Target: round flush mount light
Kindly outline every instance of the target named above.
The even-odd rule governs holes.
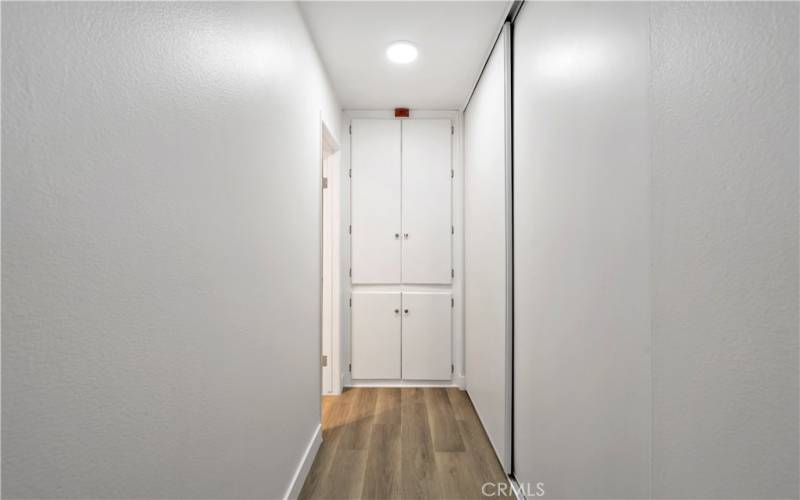
[[[397,41],[390,44],[386,50],[386,57],[392,62],[398,64],[407,64],[412,62],[418,57],[418,51],[416,47],[413,43],[406,41]]]

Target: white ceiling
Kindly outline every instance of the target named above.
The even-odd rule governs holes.
[[[404,2],[364,1],[348,2],[332,1],[300,2],[301,9],[343,109],[388,109],[399,107],[422,109],[461,109],[469,95],[502,23],[509,3],[501,1],[454,1]],[[419,59],[407,65],[392,64],[385,56],[386,47],[395,40],[411,40],[419,49]]]

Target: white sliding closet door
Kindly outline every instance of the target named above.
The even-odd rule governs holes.
[[[403,229],[402,282],[417,284],[451,283],[451,121],[444,119],[415,119],[402,122],[402,211]]]
[[[402,329],[402,371],[404,380],[449,380],[451,376],[451,293],[447,292],[403,292],[402,297],[403,314]]]
[[[400,210],[401,202],[401,122],[396,120],[356,119],[352,121],[351,152],[352,177],[351,181],[352,225],[352,283],[399,283],[401,279],[401,214]]]
[[[465,322],[466,388],[505,470],[510,472],[511,458],[511,388],[510,358],[511,336],[511,267],[511,224],[510,111],[510,30],[507,24],[496,43],[465,113]]]
[[[401,292],[355,292],[352,296],[352,379],[399,379],[401,375]]]
[[[525,2],[515,22],[513,87],[514,153],[514,473],[520,484],[543,482],[549,499],[650,498],[651,380],[651,262],[649,258],[651,205],[649,107],[650,4],[630,2]],[[706,495],[691,495],[683,494],[663,498],[714,498]],[[694,443],[701,450],[707,442]],[[695,408],[680,406],[684,413]]]

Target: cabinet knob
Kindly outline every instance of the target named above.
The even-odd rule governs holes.
[[[407,314],[409,313],[409,309],[404,309],[404,313]]]
[[[394,311],[396,315],[397,314],[400,312],[399,309],[395,309]]]
[[[400,235],[399,233],[395,233],[394,235],[395,239],[399,239]]]
[[[404,233],[404,239],[408,239],[409,237],[409,233]]]

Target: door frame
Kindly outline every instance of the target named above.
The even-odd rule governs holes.
[[[319,369],[320,395],[335,395],[341,392],[341,319],[340,252],[340,223],[341,219],[340,200],[340,146],[322,117],[320,112],[320,148],[318,185],[319,191],[319,260],[320,264],[319,299],[320,322],[319,327]],[[325,263],[324,242],[326,226],[324,204],[324,192],[327,188],[330,199],[330,243],[331,249],[329,262]],[[330,355],[328,361],[331,371],[331,392],[324,392],[322,356],[325,340],[330,340]],[[330,295],[330,314],[327,318],[324,313],[323,303],[326,292]],[[327,178],[327,187],[323,186],[324,169],[326,162],[328,167]],[[326,264],[330,270],[330,283],[324,282]],[[330,339],[325,339],[325,324],[329,324]]]

